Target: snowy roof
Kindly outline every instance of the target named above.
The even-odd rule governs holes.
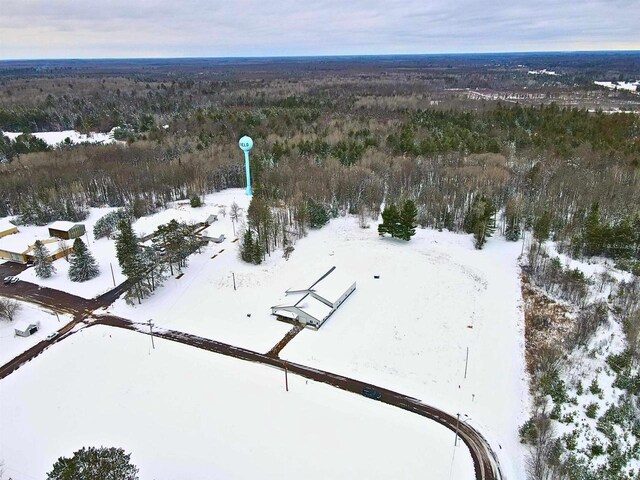
[[[13,253],[23,254],[28,252],[35,243],[38,240],[42,241],[49,249],[52,254],[60,250],[57,246],[50,245],[57,243],[60,239],[56,238],[52,238],[48,235],[44,236],[34,235],[33,233],[25,232],[19,232],[14,234],[5,236],[0,239],[0,250]]]
[[[323,321],[331,312],[332,308],[320,301],[310,295],[305,295],[296,305],[296,306],[319,321]]]
[[[330,302],[334,303],[353,285],[354,281],[351,277],[351,279],[336,269],[333,269],[329,274],[313,286],[312,290],[319,295]]]
[[[14,329],[15,327],[15,330],[24,332],[28,330],[33,326],[39,326],[39,322],[37,321],[33,321],[21,320],[16,323]]]
[[[8,219],[4,218],[0,218],[0,232],[6,231],[15,228],[15,225],[11,223]]]
[[[48,228],[61,231],[68,231],[75,226],[79,224],[67,221],[56,221],[47,226],[49,227]]]

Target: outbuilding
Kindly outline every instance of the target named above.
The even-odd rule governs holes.
[[[55,237],[66,240],[70,240],[78,238],[85,234],[85,226],[82,224],[77,224],[72,222],[64,221],[56,221],[48,226],[49,234],[50,236]]]
[[[1,219],[0,220],[0,238],[1,238],[5,236],[13,234],[18,232],[18,231],[17,227],[8,220],[4,218],[3,218]]]
[[[21,321],[15,326],[14,330],[16,335],[23,337],[28,337],[36,333],[39,329],[40,323],[38,322]]]
[[[312,284],[308,289],[290,289],[285,292],[286,296],[297,297],[296,303],[284,304],[271,307],[272,314],[282,319],[295,321],[316,330],[320,328],[323,324],[356,289],[356,283],[338,272],[334,266]]]

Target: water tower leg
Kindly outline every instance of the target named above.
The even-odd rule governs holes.
[[[250,170],[249,157],[249,153],[250,152],[246,151],[244,152],[245,156],[245,163],[246,179],[247,183],[246,190],[246,195],[252,196],[252,192],[251,183]]]

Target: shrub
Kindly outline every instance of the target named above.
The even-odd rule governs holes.
[[[594,402],[587,405],[585,415],[589,418],[594,419],[596,416],[599,406],[597,403]]]

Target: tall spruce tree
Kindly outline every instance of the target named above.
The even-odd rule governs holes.
[[[545,210],[535,223],[533,229],[533,235],[540,245],[549,238],[551,225],[551,216],[550,212]]]
[[[402,208],[399,214],[399,225],[397,235],[402,240],[408,241],[415,235],[416,231],[417,208],[414,201],[410,200],[406,200],[403,204]]]
[[[137,298],[139,304],[142,298],[148,294],[148,290],[142,282],[144,274],[144,264],[141,256],[137,238],[132,228],[130,220],[126,219],[119,223],[119,232],[116,237],[116,253],[120,267],[129,280],[130,284],[129,292],[127,294],[127,299]]]
[[[36,240],[34,247],[34,266],[37,278],[50,278],[55,271],[55,268],[51,260],[51,254],[43,243],[39,240]]]
[[[83,282],[92,279],[99,275],[99,268],[95,259],[84,243],[81,238],[76,238],[74,242],[72,252],[70,258],[69,277],[71,281],[78,282]]]
[[[382,213],[382,218],[383,222],[378,225],[378,232],[381,237],[386,234],[390,234],[394,237],[397,237],[399,232],[400,218],[400,214],[395,204],[390,204],[386,205]]]

